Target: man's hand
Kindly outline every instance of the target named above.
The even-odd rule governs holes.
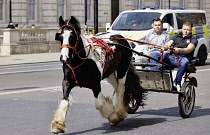
[[[159,53],[162,53],[164,52],[164,47],[163,47],[162,48],[161,47],[159,51],[161,52]]]
[[[181,48],[173,48],[174,53],[176,54],[180,54],[180,52]]]

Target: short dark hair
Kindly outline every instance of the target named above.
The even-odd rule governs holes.
[[[159,18],[154,18],[152,22],[154,23],[156,21],[160,21],[162,25],[162,20]]]
[[[193,25],[191,22],[184,22],[183,25],[190,26],[191,26],[192,29]]]

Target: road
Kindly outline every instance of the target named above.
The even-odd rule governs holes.
[[[128,117],[125,121],[114,127],[109,126],[106,119],[103,119],[95,108],[94,103],[94,98],[91,90],[83,88],[73,88],[73,94],[75,101],[71,107],[67,116],[66,121],[67,132],[66,135],[100,135],[98,134],[125,135],[129,134],[132,135],[162,135],[166,134],[175,135],[207,135],[210,131],[210,103],[209,99],[210,95],[209,87],[210,65],[210,59],[208,59],[207,64],[204,66],[197,67],[198,71],[196,74],[192,74],[198,79],[198,88],[196,88],[196,101],[194,110],[190,118],[186,119],[182,119],[179,114],[177,104],[178,104],[177,95],[173,94],[149,92],[146,103],[147,105],[143,108],[139,108],[136,114],[128,115]],[[54,110],[56,109],[59,101],[62,97],[61,84],[62,76],[61,63],[44,63],[40,64],[30,64],[7,66],[2,66],[0,70],[0,117],[1,121],[0,125],[1,135],[50,135],[49,129],[49,125],[53,117]],[[112,91],[111,87],[106,81],[102,81],[102,86],[103,92],[107,95],[111,95]]]
[[[0,91],[4,91],[22,89],[42,88],[49,87],[60,86],[61,84],[63,75],[62,74],[62,66],[60,62],[52,62],[48,63],[44,63],[30,64],[17,65],[1,66],[0,71]]]

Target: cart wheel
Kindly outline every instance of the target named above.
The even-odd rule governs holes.
[[[137,91],[135,91],[135,87],[133,87],[133,89],[131,93],[129,94],[130,96],[130,102],[128,108],[128,114],[134,114],[138,109],[140,105],[140,100],[139,95]]]
[[[186,118],[190,117],[191,114],[193,110],[195,102],[195,91],[194,87],[191,82],[184,82],[181,88],[181,91],[184,93],[180,93],[178,96],[178,100],[179,112],[182,118]]]

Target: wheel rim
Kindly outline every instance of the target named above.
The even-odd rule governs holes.
[[[139,97],[135,97],[133,92],[132,94],[131,92],[130,97],[130,101],[128,105],[128,113],[130,114],[134,114],[137,110],[139,108],[140,102]]]
[[[136,100],[133,98],[131,98],[129,105],[130,108],[134,108],[136,104]]]
[[[188,85],[185,90],[184,93],[184,94],[181,99],[182,101],[182,107],[185,114],[187,115],[191,113],[194,106],[194,97],[195,99],[194,91],[194,87],[192,85]]]

